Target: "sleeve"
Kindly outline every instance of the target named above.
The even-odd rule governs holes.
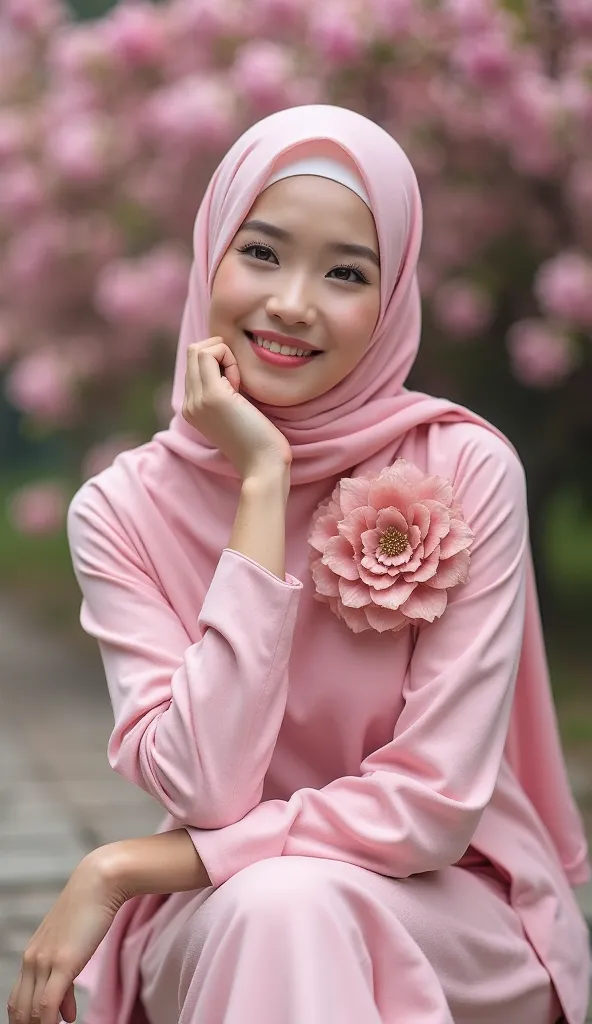
[[[525,479],[520,461],[504,443],[489,433],[488,438],[463,450],[455,491],[474,534],[469,581],[450,592],[448,606],[440,619],[420,630],[405,681],[404,704],[392,741],[363,760],[359,776],[338,778],[320,790],[300,789],[287,801],[276,799],[260,803],[241,820],[218,831],[187,830],[215,886],[254,861],[284,855],[312,856],[350,862],[387,876],[402,878],[455,863],[465,852],[494,790],[505,744],[522,642],[525,604],[528,533]]]
[[[261,798],[263,783],[284,714],[288,691],[287,670],[302,583],[291,576],[284,581],[233,549],[224,549],[200,611],[197,607],[194,643],[156,582],[148,575],[139,556],[101,494],[85,485],[74,499],[68,514],[68,534],[74,570],[83,596],[81,615],[82,628],[98,640],[116,721],[108,745],[109,763],[118,773],[150,794],[181,823],[218,830],[243,817]]]

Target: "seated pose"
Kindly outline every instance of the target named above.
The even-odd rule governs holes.
[[[515,451],[499,431],[466,408],[404,387],[420,342],[420,303],[416,273],[422,230],[422,207],[415,173],[400,146],[381,128],[352,110],[316,105],[277,112],[249,129],[231,148],[213,175],[196,218],[193,263],[175,370],[170,426],[84,484],[69,508],[69,540],[83,599],[81,625],[100,645],[115,718],[107,753],[113,769],[158,800],[167,814],[158,835],[103,846],[85,858],[26,949],[9,1005],[11,1023],[74,1021],[73,980],[91,988],[86,1024],[551,1024],[584,1024],[589,982],[588,936],[571,887],[588,880],[589,865],[581,822],[569,791],[550,692],[529,544],[524,472]]]

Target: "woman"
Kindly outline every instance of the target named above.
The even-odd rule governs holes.
[[[75,570],[83,593],[82,626],[99,641],[116,719],[107,754],[113,768],[158,799],[168,813],[160,835],[102,847],[83,862],[28,947],[11,1002],[12,1019],[53,1024],[60,1004],[66,1020],[74,1020],[72,981],[107,934],[81,978],[93,988],[86,1024],[173,1024],[309,1024],[329,1020],[345,1024],[544,1024],[585,1021],[589,966],[587,932],[570,888],[588,879],[586,843],[565,775],[550,695],[530,558],[524,478],[518,457],[499,432],[465,408],[403,389],[420,340],[420,312],[416,273],[423,213],[415,175],[402,150],[382,129],[350,110],[315,105],[279,112],[254,126],[231,148],[212,178],[195,222],[195,254],[177,359],[171,426],[84,485],[70,507],[69,534]]]

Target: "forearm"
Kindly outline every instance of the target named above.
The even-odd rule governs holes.
[[[211,885],[211,881],[186,830],[182,828],[162,833],[116,842],[99,848],[89,855],[96,863],[100,871],[114,888],[124,893],[127,899],[138,895],[161,894],[189,891]]]
[[[263,474],[246,478],[242,484],[238,508],[228,546],[256,562],[281,579],[285,581],[285,521],[286,505],[290,483],[290,467],[269,470]]]

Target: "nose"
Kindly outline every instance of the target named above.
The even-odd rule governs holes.
[[[274,294],[269,297],[266,306],[266,310],[269,316],[278,319],[287,324],[302,324],[308,326],[312,325],[316,317],[315,307],[311,300],[303,275],[292,275],[290,279],[286,279],[282,282],[278,282]]]

